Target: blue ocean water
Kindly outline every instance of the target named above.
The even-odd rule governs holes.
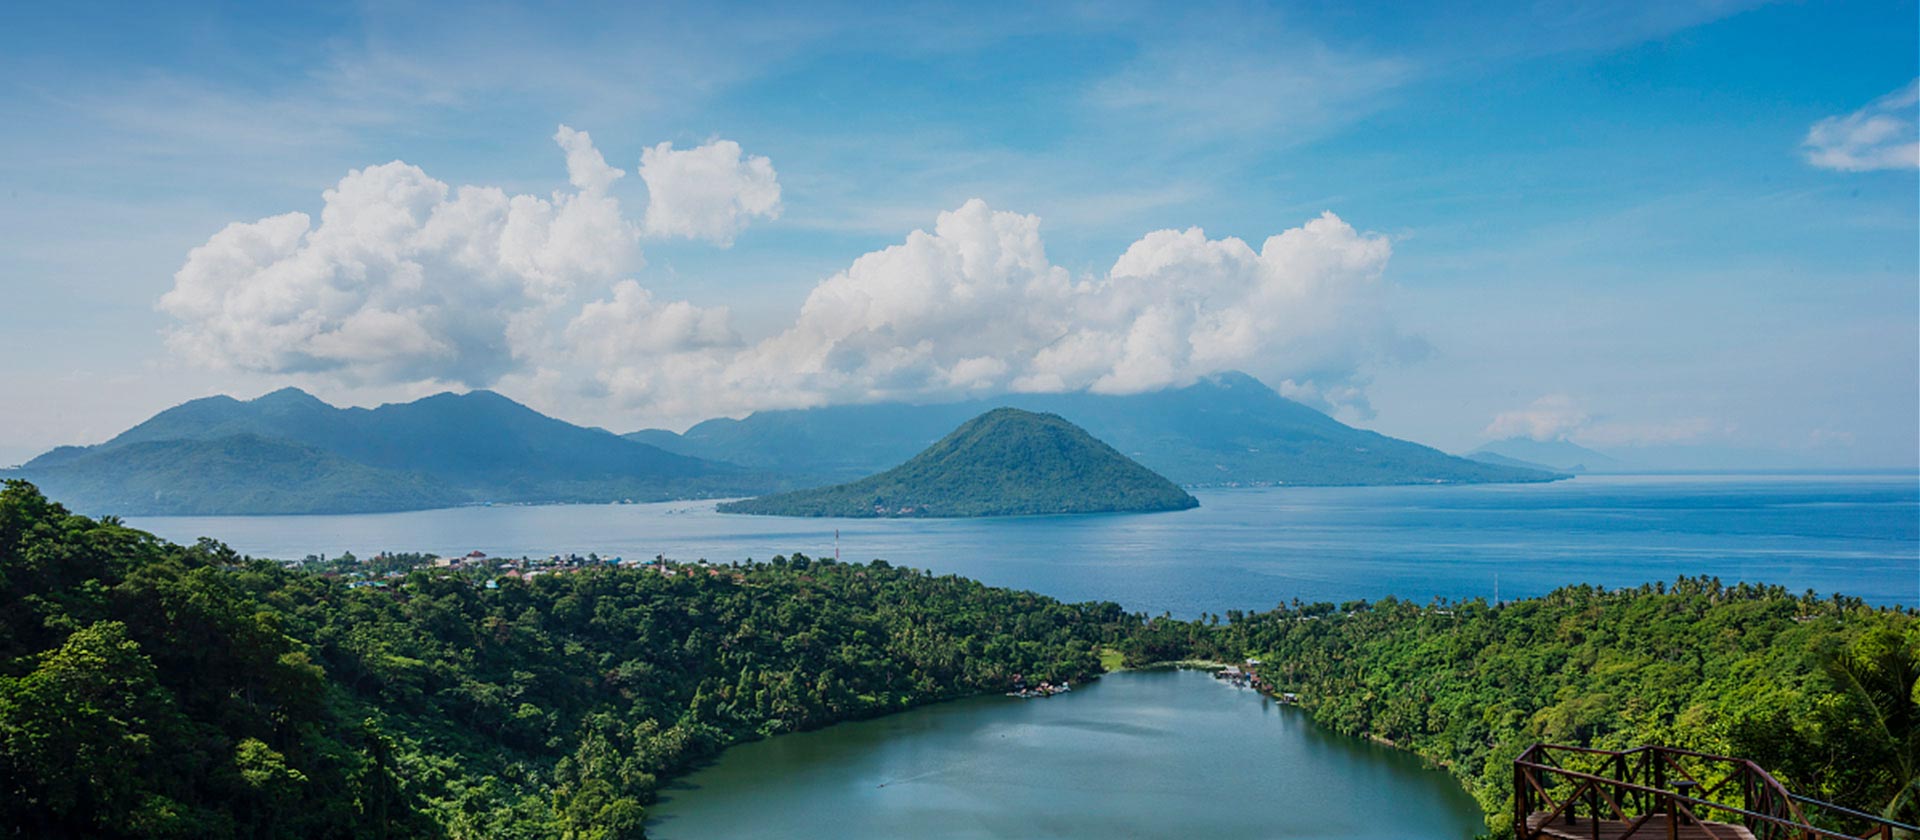
[[[1269,608],[1278,603],[1395,596],[1416,600],[1531,596],[1574,582],[1616,587],[1700,575],[1857,596],[1876,604],[1920,606],[1920,480],[1912,475],[1740,476],[1589,476],[1552,484],[1343,488],[1279,488],[1199,491],[1200,509],[1174,513],[963,520],[817,520],[720,515],[707,503],[477,507],[378,515],[136,518],[129,523],[177,541],[213,536],[250,555],[290,559],[313,553],[423,551],[519,556],[570,553],[725,562],[795,552],[833,556],[836,530],[842,559],[862,562],[876,558],[1074,600],[1113,600],[1132,610],[1179,615]]]

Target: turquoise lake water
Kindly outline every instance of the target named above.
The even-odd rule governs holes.
[[[425,551],[519,556],[569,553],[730,561],[798,551],[831,557],[837,528],[843,560],[879,559],[1074,600],[1113,600],[1132,610],[1189,617],[1205,612],[1265,609],[1292,599],[1335,601],[1393,595],[1418,601],[1480,597],[1533,596],[1572,582],[1625,587],[1690,574],[1857,595],[1877,604],[1920,606],[1920,483],[1912,476],[1599,476],[1541,485],[1202,490],[1200,509],[1173,513],[966,520],[817,520],[720,515],[707,503],[463,508],[379,515],[135,518],[130,523],[182,542],[209,535],[257,557],[297,558],[310,553]]]
[[[840,840],[1002,838],[1339,838],[1343,840],[1400,840],[1404,838],[1468,838],[1485,829],[1479,809],[1454,780],[1409,755],[1362,740],[1336,736],[1311,723],[1306,714],[1189,670],[1115,673],[1066,695],[1042,700],[980,697],[733,747],[714,765],[673,783],[650,811],[649,836],[667,840],[834,838]]]

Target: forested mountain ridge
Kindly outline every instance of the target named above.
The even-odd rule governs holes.
[[[1000,406],[1056,414],[1165,477],[1183,486],[1424,484],[1546,481],[1565,476],[1454,457],[1426,446],[1347,426],[1315,409],[1284,397],[1250,375],[1230,372],[1207,377],[1187,387],[1131,395],[1014,393],[947,404],[885,403],[757,412],[739,420],[724,418],[705,421],[680,434],[652,428],[627,437],[673,451],[786,476],[805,487],[852,481],[898,464],[937,441],[963,421]]]
[[[973,418],[903,464],[857,482],[720,504],[720,512],[794,516],[882,517],[959,517],[1183,510],[1197,506],[1199,502],[1177,486],[1056,415],[1000,407]]]
[[[594,502],[703,497],[765,491],[778,483],[734,466],[681,455],[546,416],[493,392],[447,393],[371,409],[335,407],[289,387],[246,402],[222,396],[194,400],[164,411],[99,446],[58,448],[24,464],[18,473],[84,510],[125,514],[216,514],[331,513],[417,509],[480,502]]]

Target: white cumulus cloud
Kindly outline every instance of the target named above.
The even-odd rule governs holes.
[[[569,186],[544,197],[473,186],[454,188],[401,161],[352,171],[324,195],[318,220],[298,212],[230,225],[191,252],[158,306],[176,320],[168,338],[177,352],[206,365],[269,375],[312,375],[362,390],[496,384],[528,388],[546,405],[587,395],[600,414],[681,420],[762,409],[895,399],[943,399],[1011,391],[1140,392],[1187,384],[1219,370],[1244,369],[1301,400],[1366,411],[1363,369],[1407,346],[1385,315],[1382,273],[1392,252],[1389,242],[1327,213],[1253,244],[1192,229],[1152,231],[1131,244],[1106,271],[1077,274],[1049,261],[1038,218],[970,201],[818,282],[785,328],[743,338],[725,306],[659,298],[630,274],[644,265],[638,242],[648,232],[728,241],[749,219],[778,213],[778,186],[770,163],[723,140],[681,152],[662,144],[646,151],[640,171],[651,192],[644,223],[630,222],[610,190],[626,173],[608,164],[587,134],[562,126],[553,138],[565,154]]]
[[[208,366],[267,374],[322,374],[355,386],[413,383],[487,384],[553,356],[556,337],[579,342],[582,355],[608,363],[633,353],[656,353],[690,340],[703,349],[729,333],[724,310],[704,315],[687,303],[656,305],[647,291],[629,282],[615,287],[612,299],[571,312],[580,295],[598,294],[645,264],[638,244],[643,226],[628,219],[609,190],[627,173],[608,164],[587,133],[562,125],[552,138],[565,154],[569,188],[544,197],[475,186],[452,187],[401,161],[351,171],[324,194],[318,220],[298,212],[230,225],[190,252],[158,307],[176,320],[168,341],[178,353]],[[778,186],[765,157],[742,158],[738,144],[722,140],[682,153],[664,145],[646,152],[642,174],[655,188],[646,224],[674,219],[669,228],[725,242],[752,216],[778,213]],[[644,329],[612,340],[594,328],[610,319],[623,319]],[[579,329],[560,337],[554,327],[572,316]]]
[[[1579,401],[1565,394],[1551,394],[1536,399],[1526,407],[1499,413],[1483,431],[1483,436],[1494,439],[1528,438],[1538,441],[1577,439],[1584,444],[1600,446],[1641,446],[1689,443],[1732,433],[1733,428],[1704,417],[1687,417],[1651,420],[1627,420],[1592,416]]]
[[[1850,114],[1824,118],[1809,129],[1804,145],[1809,162],[1818,167],[1853,172],[1889,169],[1920,169],[1920,78]]]
[[[927,399],[1012,390],[1129,393],[1183,385],[1211,373],[1239,367],[1311,398],[1363,399],[1354,384],[1365,363],[1393,353],[1395,335],[1382,312],[1380,277],[1392,249],[1383,237],[1359,232],[1330,213],[1267,239],[1258,250],[1238,238],[1210,239],[1199,229],[1152,232],[1133,244],[1104,275],[1078,277],[1047,259],[1038,217],[996,210],[975,199],[938,217],[932,230],[911,232],[902,243],[864,255],[814,287],[791,326],[754,344],[708,347],[699,366],[678,349],[660,353],[593,354],[601,385],[625,404],[637,406],[704,404],[714,413],[888,399]],[[657,311],[642,307],[624,325],[606,307],[591,329],[576,319],[574,329],[614,334],[648,331]]]
[[[1586,426],[1590,416],[1570,397],[1562,393],[1540,397],[1524,408],[1498,413],[1482,433],[1487,437],[1497,439],[1523,437],[1541,441],[1550,441],[1562,439]]]
[[[676,150],[667,142],[644,150],[639,171],[649,190],[649,203],[643,223],[648,236],[703,239],[728,247],[754,217],[776,219],[781,214],[780,189],[772,162],[764,156],[745,156],[739,143],[728,140],[715,140],[692,149]]]
[[[174,349],[201,363],[261,373],[328,373],[350,382],[376,383],[439,380],[477,385],[490,382],[517,366],[516,355],[543,310],[566,298],[576,286],[639,268],[638,232],[605,189],[623,173],[606,165],[586,134],[562,126],[554,138],[567,152],[571,191],[557,191],[547,198],[470,186],[455,189],[400,161],[352,171],[324,195],[319,221],[297,212],[229,226],[192,251],[158,306],[179,321],[168,337]]]

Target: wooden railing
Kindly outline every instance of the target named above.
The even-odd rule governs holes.
[[[1584,820],[1595,839],[1602,836],[1602,824],[1609,824],[1608,836],[1625,840],[1655,822],[1643,837],[1676,837],[1682,825],[1716,840],[1735,840],[1727,826],[1742,825],[1758,840],[1890,840],[1920,837],[1920,828],[1793,794],[1753,761],[1665,747],[1646,746],[1620,751],[1535,744],[1514,760],[1514,832],[1518,840],[1539,840],[1551,823],[1563,834]]]

